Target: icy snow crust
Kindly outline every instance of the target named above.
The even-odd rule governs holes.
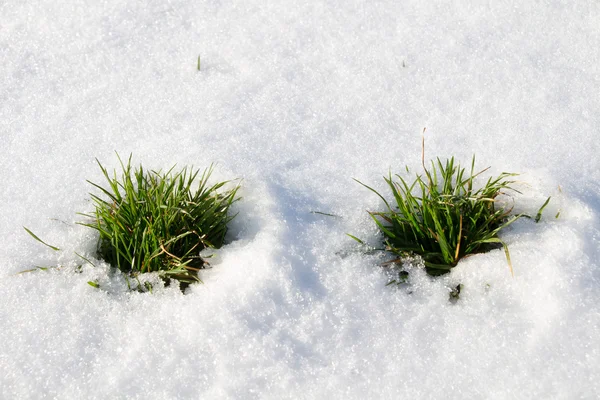
[[[588,399],[600,397],[600,233],[600,96],[600,3],[593,1],[475,2],[452,5],[439,1],[315,2],[269,1],[153,1],[24,2],[7,0],[0,5],[0,133],[2,142],[0,215],[0,398],[133,398],[340,399],[411,398]],[[110,272],[100,260],[76,273],[80,254],[93,258],[96,238],[75,213],[91,211],[86,180],[103,181],[94,157],[111,169],[118,167],[115,150],[150,169],[219,162],[215,179],[243,178],[243,190],[229,244],[220,250],[202,284],[190,288],[185,295],[149,276],[155,287],[153,295],[128,292],[124,277]],[[465,259],[450,275],[431,280],[415,265],[410,288],[385,287],[391,276],[378,266],[387,256],[362,254],[345,232],[377,245],[381,239],[366,211],[383,207],[376,196],[353,181],[353,177],[384,191],[383,174],[420,169],[422,127],[426,127],[426,158],[455,156],[465,164],[476,153],[479,167],[491,166],[490,173],[522,172],[522,194],[513,197],[519,211],[535,212],[548,195],[554,196],[539,225],[523,219],[502,235],[510,247],[516,277],[511,277],[502,250]],[[22,225],[63,250],[57,254],[29,238]],[[461,282],[464,286],[459,302],[450,304],[447,291]],[[64,265],[61,269],[15,275],[37,265]],[[343,218],[328,217],[311,211],[333,213]],[[98,279],[100,291],[85,282]]]

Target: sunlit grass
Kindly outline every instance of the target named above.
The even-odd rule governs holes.
[[[230,214],[230,207],[237,199],[238,185],[226,191],[224,187],[229,182],[208,183],[213,170],[212,166],[202,172],[186,167],[176,173],[173,168],[165,172],[144,170],[142,166],[133,169],[130,157],[126,164],[120,159],[122,170],[119,177],[115,171],[112,175],[98,162],[106,181],[106,186],[90,182],[100,193],[91,195],[96,211],[84,215],[90,220],[80,224],[100,232],[98,251],[100,257],[123,272],[133,275],[148,272],[158,272],[166,279],[176,279],[185,283],[200,282],[198,272],[207,265],[199,253],[206,248],[218,248],[223,245],[228,224],[234,216]]]
[[[427,272],[432,275],[440,275],[448,272],[464,257],[500,246],[504,248],[508,264],[512,274],[512,266],[507,245],[498,236],[499,232],[526,214],[511,215],[512,208],[499,201],[499,196],[510,191],[517,191],[511,186],[516,182],[512,179],[518,174],[510,173],[502,173],[497,177],[490,177],[482,187],[476,188],[473,180],[486,170],[475,173],[475,156],[468,172],[451,158],[443,162],[439,159],[431,164],[431,169],[424,168],[424,175],[418,175],[412,184],[399,175],[384,178],[393,196],[391,204],[379,192],[360,182],[364,186],[378,195],[384,202],[386,211],[369,213],[385,237],[385,249],[397,255],[400,262],[405,256],[418,255],[423,259]]]

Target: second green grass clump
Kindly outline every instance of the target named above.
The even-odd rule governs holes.
[[[209,167],[200,175],[198,170],[184,168],[178,172],[174,172],[174,167],[166,172],[156,171],[146,171],[141,167],[131,168],[131,156],[126,164],[120,159],[122,170],[120,178],[115,171],[112,175],[98,162],[108,185],[104,187],[93,182],[89,182],[102,192],[103,196],[91,195],[95,205],[95,213],[83,214],[93,220],[82,224],[99,231],[99,256],[125,273],[134,274],[149,272],[158,272],[166,279],[175,279],[185,283],[200,282],[197,272],[205,267],[205,262],[199,253],[206,248],[218,248],[223,244],[229,221],[235,216],[229,213],[230,206],[236,201],[238,186],[228,190],[222,190],[227,182],[207,184],[214,167]]]
[[[510,186],[516,182],[510,179],[518,174],[504,173],[494,178],[489,178],[483,187],[476,189],[474,185],[474,179],[486,170],[475,173],[475,156],[469,172],[452,158],[445,161],[432,162],[429,170],[424,167],[424,176],[418,175],[413,183],[409,183],[398,174],[395,182],[391,174],[385,179],[393,195],[393,206],[380,194],[369,186],[363,185],[377,194],[385,203],[387,210],[382,212],[369,212],[384,235],[387,250],[401,257],[413,254],[422,256],[427,272],[431,275],[440,275],[446,273],[457,264],[460,259],[471,254],[485,251],[496,246],[503,246],[512,274],[512,267],[507,246],[497,237],[500,231],[525,214],[511,215],[512,207],[499,206],[497,197],[509,190],[516,191]]]

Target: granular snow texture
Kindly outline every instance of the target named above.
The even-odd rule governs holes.
[[[207,398],[264,399],[423,399],[446,398],[499,399],[592,399],[600,397],[600,144],[600,4],[596,1],[449,2],[439,1],[199,1],[181,0],[29,1],[6,0],[0,4],[0,183],[0,398],[127,399]],[[126,279],[95,257],[97,235],[77,223],[92,208],[87,181],[103,182],[95,157],[111,170],[119,167],[115,151],[150,169],[218,163],[214,179],[242,178],[242,190],[228,244],[217,252],[200,284],[183,293],[152,276],[153,294],[128,291]],[[553,196],[540,224],[522,218],[502,234],[510,249],[515,274],[512,278],[502,250],[466,258],[449,274],[434,280],[413,264],[408,287],[386,286],[392,275],[380,266],[386,254],[364,254],[347,232],[375,245],[382,241],[366,210],[382,209],[382,202],[352,177],[385,192],[383,175],[421,169],[421,131],[425,128],[425,158],[454,157],[466,164],[476,155],[478,168],[492,167],[487,173],[520,172],[521,194],[514,194],[515,211],[535,213],[548,196]],[[62,251],[54,252],[32,239],[21,227],[25,226]],[[449,290],[460,283],[464,287],[456,304],[449,302]],[[16,274],[36,266],[59,266],[63,268]],[[83,262],[74,252],[94,261],[95,267]],[[97,279],[100,290],[86,284]]]

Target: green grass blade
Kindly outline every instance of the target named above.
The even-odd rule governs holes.
[[[548,197],[547,199],[540,208],[537,213],[535,218],[535,222],[537,223],[541,220],[543,209],[547,206],[550,201],[551,197]]]
[[[364,245],[365,244],[364,241],[363,241],[355,236],[354,236],[350,234],[347,233],[345,234],[359,243]]]
[[[23,227],[26,231],[30,235],[36,240],[39,242],[55,251],[60,251],[60,248],[53,246],[47,243],[42,240],[37,236],[30,230],[27,228],[23,226]]]
[[[387,207],[387,208],[391,210],[391,208],[389,205],[389,204],[385,198],[378,192],[374,189],[361,182],[354,178],[352,179],[354,180],[374,193],[384,202]]]

